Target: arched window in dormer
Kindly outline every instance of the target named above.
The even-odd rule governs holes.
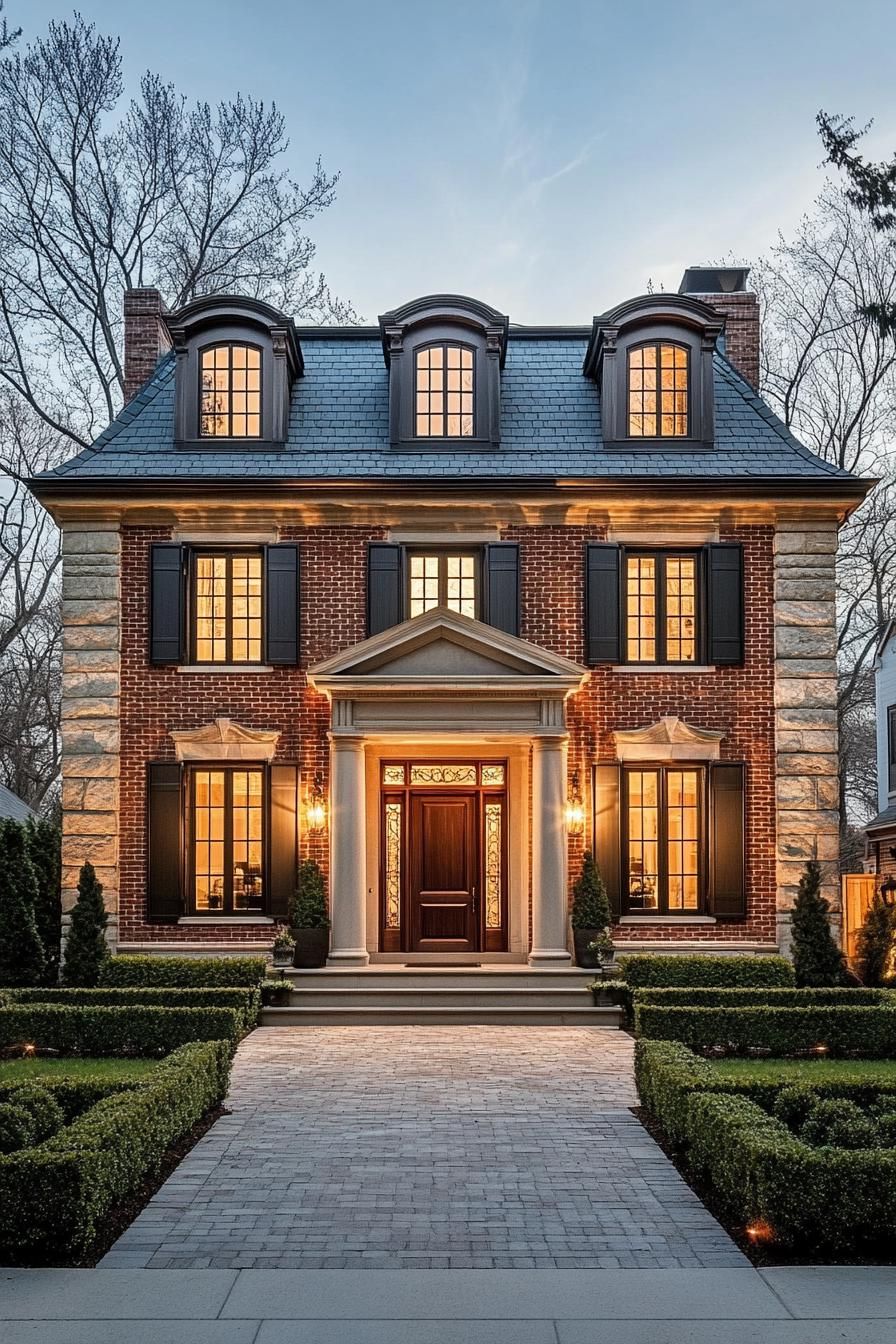
[[[200,356],[200,437],[261,438],[261,397],[262,353],[258,346],[240,343],[219,343],[202,349]]]
[[[417,437],[472,438],[475,434],[474,350],[466,345],[440,342],[417,348],[415,352],[415,423]]]
[[[677,343],[650,341],[629,348],[627,354],[628,371],[627,394],[628,434],[633,437],[687,437],[689,432],[688,395],[689,373],[689,352],[685,346]]]

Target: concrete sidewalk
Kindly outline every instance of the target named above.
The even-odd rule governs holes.
[[[791,1267],[759,1271],[749,1268],[638,1270],[307,1270],[291,1274],[276,1270],[0,1270],[0,1340],[5,1344],[149,1344],[403,1344],[648,1344],[772,1344],[874,1344],[896,1338],[896,1267]]]

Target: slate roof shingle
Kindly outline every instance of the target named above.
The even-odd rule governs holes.
[[[758,477],[852,480],[850,474],[812,455],[793,436],[720,352],[715,355],[715,449],[708,451],[623,451],[602,446],[598,387],[581,373],[587,337],[576,332],[560,339],[512,330],[502,380],[501,448],[424,453],[390,448],[388,417],[388,375],[378,334],[363,338],[301,332],[306,374],[294,384],[288,441],[283,447],[175,447],[173,440],[175,355],[164,356],[146,385],[90,447],[37,480],[146,478],[169,479],[232,477],[284,479],[532,478],[655,477],[659,478]]]

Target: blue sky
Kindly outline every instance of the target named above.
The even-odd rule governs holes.
[[[882,155],[896,147],[896,4],[888,0],[739,0],[392,0],[241,0],[78,0],[84,17],[121,36],[126,72],[132,84],[146,66],[158,71],[189,97],[215,100],[240,90],[278,103],[290,124],[292,167],[299,180],[317,155],[342,174],[337,202],[314,227],[319,259],[335,292],[350,298],[366,320],[416,294],[443,290],[473,293],[522,322],[581,322],[648,284],[676,289],[684,266],[731,255],[748,260],[797,223],[824,180],[814,118],[819,107],[876,121],[868,147]],[[55,0],[8,0],[6,14],[30,36],[73,8]]]

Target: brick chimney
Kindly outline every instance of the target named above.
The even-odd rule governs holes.
[[[153,288],[128,289],[124,296],[124,399],[126,404],[150,377],[159,359],[172,345],[165,319],[167,311],[159,291]]]
[[[749,267],[727,268],[694,267],[686,270],[678,292],[699,299],[715,309],[725,318],[724,349],[728,359],[754,388],[758,390],[759,380],[760,325],[758,296],[746,288]]]

